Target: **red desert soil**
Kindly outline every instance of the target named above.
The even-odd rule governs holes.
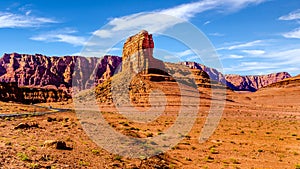
[[[210,93],[205,89],[201,89],[200,110],[193,128],[178,145],[161,155],[144,160],[138,159],[131,159],[112,154],[98,146],[86,135],[77,119],[75,111],[23,118],[12,118],[0,119],[0,164],[1,168],[271,168],[299,168],[300,162],[300,109],[299,88],[278,88],[274,87],[260,90],[255,93],[236,93],[228,90],[225,108],[220,123],[212,136],[205,143],[199,144],[198,139],[210,106],[210,101],[207,97]],[[175,122],[177,113],[171,110],[178,110],[178,97],[167,95],[167,101],[172,103],[160,117],[148,124],[142,124],[129,121],[117,112],[113,106],[102,106],[106,111],[102,113],[111,126],[123,134],[138,137],[153,137],[163,132]],[[64,108],[73,108],[73,103],[49,103],[40,105]],[[61,150],[47,144],[52,141],[63,141],[67,146]],[[38,127],[30,127],[23,129],[13,129],[20,124],[38,124]],[[172,86],[161,82],[157,82],[158,88],[167,88],[172,91]],[[5,105],[5,108],[13,110],[14,105]],[[27,105],[17,105],[21,107]]]
[[[39,107],[31,105],[26,105],[18,103],[10,102],[1,102],[0,100],[0,115],[3,114],[28,114],[36,112],[42,112],[49,111],[49,109],[47,108]]]

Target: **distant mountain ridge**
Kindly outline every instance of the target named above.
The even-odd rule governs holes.
[[[292,77],[291,76],[289,73],[285,72],[280,72],[278,73],[274,73],[266,75],[259,75],[255,76],[251,75],[250,76],[230,75],[225,75],[225,76],[227,83],[228,86],[231,86],[231,88],[237,91],[252,91],[252,92],[256,91],[261,88],[265,87],[274,83],[276,83],[288,78]]]
[[[264,88],[284,88],[299,87],[300,85],[300,75],[299,75],[292,77],[284,79],[284,80],[274,83],[268,85],[262,88],[266,89]]]
[[[255,75],[243,76],[230,74],[228,75],[224,75],[220,72],[217,70],[195,62],[180,62],[179,64],[188,66],[189,68],[193,69],[197,69],[205,71],[210,77],[213,80],[218,81],[226,85],[233,90],[238,91],[249,91],[254,92],[261,88],[262,88],[271,84],[279,82],[287,78],[293,77],[289,74],[290,73],[284,72],[274,73],[266,75]]]
[[[47,88],[55,88],[68,91],[72,86],[72,75],[77,76],[76,80],[81,79],[76,83],[81,83],[84,88],[89,88],[110,78],[114,73],[122,62],[122,58],[117,56],[105,56],[101,58],[89,58],[81,56],[75,56],[49,57],[39,54],[32,55],[13,53],[11,54],[4,54],[2,58],[0,58],[0,82],[17,82],[18,86],[40,87]],[[197,69],[205,71],[209,75],[211,79],[223,83],[233,90],[240,91],[256,91],[258,89],[291,77],[287,72],[283,72],[266,75],[252,76],[228,75],[224,75],[217,70],[195,62],[180,62],[179,64],[187,66],[192,69]],[[74,68],[76,64],[75,72],[74,74]]]

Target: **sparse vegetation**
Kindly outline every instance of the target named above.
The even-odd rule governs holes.
[[[153,133],[146,133],[146,136],[149,137],[153,137]]]
[[[188,157],[185,157],[185,160],[188,161],[192,161],[192,159]]]
[[[208,156],[204,158],[205,163],[206,162],[210,162],[208,163],[214,162],[214,158],[210,156]]]
[[[258,149],[258,152],[264,152],[264,150],[260,149]]]
[[[240,163],[237,159],[233,158],[231,158],[230,161],[234,164],[240,164]]]
[[[31,169],[36,169],[40,168],[40,165],[37,163],[31,163],[27,166]]]
[[[93,148],[92,153],[97,155],[101,152],[98,150],[94,149]]]
[[[213,154],[219,154],[219,152],[213,147],[211,148],[210,149],[210,153]]]
[[[91,163],[81,160],[79,160],[79,165],[82,166],[89,166],[90,164]]]
[[[118,155],[117,155],[113,158],[115,159],[113,160],[122,161],[122,156]]]
[[[26,161],[30,161],[30,158],[24,153],[17,153],[17,156],[21,159],[19,160]]]

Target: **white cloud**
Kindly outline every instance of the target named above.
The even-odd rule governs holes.
[[[98,30],[94,32],[93,33],[93,34],[103,38],[108,38],[113,36],[112,32],[108,30]]]
[[[66,29],[53,31],[38,35],[30,38],[32,40],[38,41],[53,42],[62,42],[71,44],[75,46],[81,46],[86,45],[87,39],[87,38],[79,36],[72,35],[78,31],[71,29]]]
[[[108,50],[112,52],[113,51],[121,51],[123,49],[115,47]]]
[[[120,48],[110,48],[106,50],[103,50],[99,49],[98,51],[86,52],[79,52],[71,54],[71,56],[77,56],[92,57],[101,57],[107,55],[115,55],[115,54],[110,53],[112,52],[119,51],[123,50]],[[117,56],[121,56],[119,55],[117,55]]]
[[[298,65],[300,64],[300,48],[296,46],[296,48],[284,50],[280,50],[269,52],[265,52],[265,54],[260,55],[259,60],[254,61],[250,61],[246,58],[241,62],[237,61],[235,64],[225,68],[224,69],[226,73],[236,73],[237,71],[243,74],[245,74],[241,72],[245,72],[248,74],[257,74],[257,72],[264,72],[264,74],[269,73],[280,72],[285,71],[294,74],[299,74],[299,70],[300,70]]]
[[[177,56],[170,55],[167,55],[163,56],[163,59],[168,60],[173,60],[171,61],[179,59]]]
[[[200,1],[191,3],[184,4],[171,8],[163,10],[160,11],[160,13],[176,17],[186,20],[188,20],[193,17],[197,14],[205,11],[213,9],[222,4],[221,3],[221,2],[217,0],[204,0]]]
[[[196,15],[196,14],[204,12],[210,10],[218,8],[220,8],[224,10],[235,11],[245,7],[246,6],[253,4],[258,4],[263,2],[267,0],[202,0],[200,1],[194,2],[180,5],[169,9],[167,9],[160,11],[161,13],[188,20]]]
[[[241,55],[237,55],[233,54],[231,55],[229,55],[228,58],[236,59],[240,59],[245,57]]]
[[[264,50],[243,50],[241,51],[247,54],[254,55],[262,55],[266,53]]]
[[[26,16],[30,15],[32,11],[30,10],[28,10],[25,14]]]
[[[163,54],[158,53],[158,55],[162,55],[162,58],[166,60],[171,60],[169,61],[173,60],[173,61],[175,60],[179,60],[184,58],[185,60],[188,57],[193,55],[194,56],[195,54],[192,50],[188,49],[183,51],[177,52],[171,52],[167,51],[167,53],[161,53]]]
[[[271,64],[267,62],[241,62],[240,64],[233,66],[225,68],[224,69],[225,72],[233,72],[237,71],[242,72],[248,72],[262,70],[267,70],[274,69],[278,68],[278,66],[273,64]]]
[[[149,30],[151,32],[158,32],[174,26],[175,25],[183,22],[192,18],[197,14],[210,10],[217,9],[221,9],[225,11],[230,11],[230,12],[239,10],[249,5],[258,4],[268,0],[202,0],[196,2],[188,3],[177,6],[167,9],[152,11],[155,13],[139,13],[121,17],[111,19],[107,25],[107,27],[100,30],[94,32],[94,35],[98,36],[102,38],[112,38],[121,31],[129,31],[135,33],[143,29]],[[166,17],[162,17],[163,14],[167,15]]]
[[[293,38],[300,39],[300,28],[298,28],[290,32],[285,33],[282,35],[286,38]]]
[[[189,49],[181,52],[175,53],[176,56],[183,57],[188,56],[193,54],[195,53],[191,50]]]
[[[7,12],[0,12],[0,28],[23,28],[38,27],[44,24],[55,23],[57,23],[57,21],[53,19],[49,18],[39,17],[30,16],[28,15],[32,12],[31,11],[27,11],[25,15],[16,14]]]
[[[285,21],[290,20],[296,20],[300,19],[300,9],[297,10],[292,12],[287,15],[286,15],[279,17],[279,20],[287,20]]]
[[[266,58],[271,58],[275,63],[278,62],[278,64],[283,65],[288,65],[295,64],[299,65],[300,63],[300,46],[297,48],[287,50],[277,51],[269,53],[264,56]]]
[[[250,47],[261,45],[262,45],[263,41],[261,40],[256,40],[254,41],[253,41],[245,43],[240,43],[226,47],[223,47],[216,50],[229,50],[240,49]]]
[[[110,19],[107,25],[102,28],[98,30],[93,32],[93,37],[88,41],[97,46],[91,45],[83,50],[85,55],[89,55],[97,53],[101,48],[101,51],[106,51],[106,49],[117,44],[121,41],[126,39],[129,36],[137,33],[142,30],[146,30],[150,33],[161,34],[161,35],[172,34],[174,30],[177,31],[180,29],[184,31],[183,27],[190,26],[186,21],[191,19],[197,14],[207,11],[212,10],[224,12],[233,12],[241,9],[250,5],[255,5],[266,1],[268,0],[201,0],[195,2],[183,4],[172,8],[158,10],[150,12],[143,12],[115,18]],[[176,25],[178,29],[172,30]],[[167,32],[168,29],[171,33]],[[184,25],[178,25],[180,24],[186,24]],[[191,36],[190,39],[194,39]]]
[[[214,32],[216,33],[211,33],[209,34],[210,36],[221,37],[226,35],[220,33]]]
[[[211,23],[211,21],[207,21],[202,25],[206,25]]]

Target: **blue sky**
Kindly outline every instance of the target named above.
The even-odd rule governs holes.
[[[49,0],[13,1],[0,1],[0,30],[1,44],[0,53],[10,53],[14,52],[31,54],[40,53],[50,56],[75,55],[91,49],[93,38],[97,37],[99,43],[105,43],[116,35],[126,35],[145,27],[150,33],[154,33],[156,52],[159,58],[168,61],[174,62],[187,60],[202,62],[195,58],[195,50],[191,49],[184,44],[169,37],[160,36],[157,32],[164,30],[171,30],[183,20],[192,24],[202,31],[212,44],[223,66],[223,72],[229,74],[239,74],[243,75],[256,74],[265,74],[275,72],[286,71],[294,75],[300,74],[300,0],[199,0],[167,0],[161,1],[145,0],[141,1],[131,0],[100,1],[82,0],[73,1],[67,0]],[[88,55],[100,57],[103,52],[121,56],[121,50],[124,39],[119,39],[117,43],[108,50],[96,53],[92,52]],[[170,15],[180,20],[166,18],[162,19],[147,12]],[[199,44],[206,39],[199,38]],[[120,34],[122,31],[127,33]],[[164,50],[168,52],[160,52]]]

